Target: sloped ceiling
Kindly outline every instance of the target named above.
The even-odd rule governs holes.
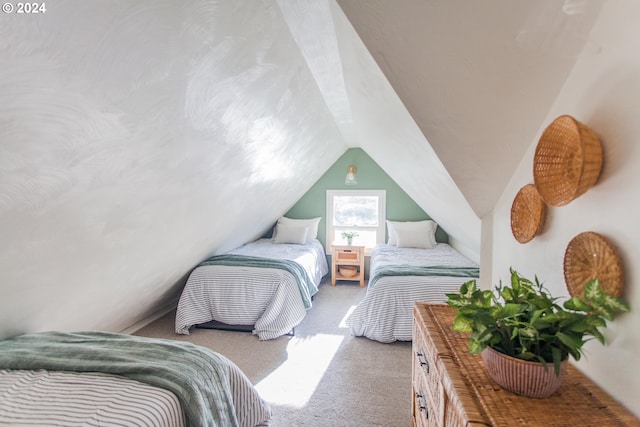
[[[361,147],[427,212],[447,231],[454,245],[474,259],[479,259],[480,235],[480,221],[438,158],[411,116],[379,68],[340,8],[334,1],[318,2],[282,0],[279,4],[292,34],[305,58],[306,62],[345,141],[350,146]]]
[[[22,332],[55,329],[122,330],[173,301],[190,269],[208,255],[226,250],[258,237],[298,200],[348,147],[360,146],[461,245],[477,255],[480,245],[480,219],[489,212],[571,67],[575,54],[557,46],[558,30],[553,28],[551,45],[537,46],[538,38],[517,36],[551,32],[543,25],[550,19],[591,15],[538,9],[556,2],[512,0],[463,1],[249,0],[138,0],[58,0],[39,16],[0,14],[0,222],[3,247],[0,253],[0,337]]]
[[[0,236],[0,337],[26,331],[84,329],[121,330],[174,301],[186,274],[201,260],[261,236],[281,214],[287,211],[348,148],[298,46],[294,41],[277,2],[189,0],[94,1],[66,0],[49,5],[45,15],[31,16],[0,14]]]
[[[428,142],[478,217],[482,218],[489,214],[526,150],[544,125],[543,121],[579,55],[595,53],[599,48],[588,38],[603,1],[567,0],[486,0],[480,1],[458,0],[336,0]],[[404,188],[413,180],[421,177],[401,163],[386,162],[387,171]],[[364,139],[361,144],[375,159],[378,147],[372,148]],[[390,142],[402,149],[403,140]]]

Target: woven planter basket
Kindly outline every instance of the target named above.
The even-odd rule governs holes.
[[[536,398],[545,398],[551,396],[560,387],[567,368],[567,360],[561,361],[560,375],[556,377],[553,363],[547,363],[546,367],[540,363],[527,361],[511,357],[497,351],[488,346],[481,354],[483,360],[486,368],[490,376],[498,385],[507,390],[520,395]]]
[[[567,115],[563,115],[554,120],[544,131],[537,145],[534,157],[533,169],[534,181],[540,195],[547,204],[554,206],[564,206],[585,192],[595,184],[601,172],[603,157],[601,144],[599,138],[590,128]]]
[[[546,214],[546,206],[534,184],[528,184],[521,188],[514,199],[511,209],[511,227],[514,238],[521,243],[526,243],[533,239],[539,232],[543,225]]]
[[[594,232],[583,232],[574,237],[567,246],[564,257],[564,273],[566,285],[571,296],[583,297],[585,284],[592,279],[598,279],[601,287],[604,291],[617,297],[621,297],[623,289],[623,272],[620,259],[612,245],[602,236]]]

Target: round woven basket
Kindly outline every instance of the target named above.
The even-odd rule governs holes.
[[[619,297],[623,294],[623,273],[620,260],[614,248],[605,238],[594,232],[584,232],[574,237],[567,246],[564,257],[564,273],[566,285],[571,296],[583,297],[586,283],[593,279],[598,279],[601,287],[606,293]]]
[[[534,184],[528,184],[521,188],[515,197],[511,209],[511,227],[513,235],[518,242],[522,243],[526,243],[533,239],[539,232],[543,225],[546,213],[546,206]]]
[[[339,273],[344,277],[352,277],[356,276],[357,272],[357,267],[353,266],[340,266],[339,269]]]
[[[585,192],[596,183],[601,171],[603,154],[599,138],[590,128],[567,115],[563,115],[554,120],[544,131],[539,141],[535,151],[533,166],[534,181],[540,195],[547,204],[554,206],[564,206]]]

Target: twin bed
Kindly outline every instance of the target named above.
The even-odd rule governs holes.
[[[183,342],[100,332],[80,332],[74,333],[45,332],[23,335],[0,341],[0,425],[33,425],[81,426],[102,425],[175,427],[192,426],[242,426],[247,427],[268,425],[271,415],[270,407],[259,395],[251,383],[235,364],[221,355],[206,348]]]
[[[262,340],[273,339],[292,332],[303,319],[312,305],[312,300],[324,275],[328,274],[328,266],[323,246],[317,239],[317,229],[320,218],[301,220],[281,218],[276,227],[274,237],[260,239],[223,254],[211,257],[195,268],[190,275],[180,298],[176,314],[175,333],[188,334],[191,327],[229,327],[235,326],[239,329],[249,329]]]
[[[369,280],[366,295],[350,315],[346,322],[354,336],[362,336],[385,343],[396,341],[411,341],[413,328],[413,306],[416,301],[446,302],[446,293],[457,292],[462,284],[479,276],[478,266],[446,243],[437,243],[435,239],[436,224],[431,221],[400,223],[388,221],[388,226],[390,237],[388,243],[376,246],[371,254]]]

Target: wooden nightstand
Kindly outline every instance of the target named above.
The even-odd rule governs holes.
[[[331,277],[331,282],[332,286],[335,286],[336,280],[359,281],[360,287],[364,287],[365,261],[365,246],[333,244],[331,245],[332,262]],[[340,269],[341,266],[356,269],[355,275],[351,275],[341,274]]]

